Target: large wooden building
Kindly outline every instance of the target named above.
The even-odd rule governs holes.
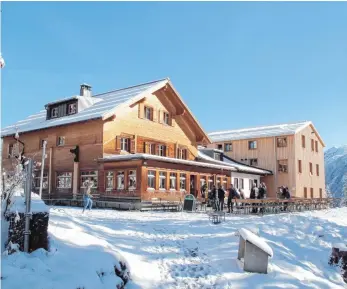
[[[203,184],[208,182],[210,189],[213,184],[221,184],[226,188],[231,184],[231,172],[238,173],[240,178],[251,175],[257,178],[271,174],[268,170],[212,159],[206,159],[207,155],[199,151],[198,146],[209,146],[211,141],[173,86],[169,78],[92,96],[91,86],[82,84],[79,95],[46,104],[40,112],[2,130],[2,165],[6,170],[10,170],[13,159],[24,147],[24,155],[41,162],[43,142],[47,142],[46,159],[44,167],[44,184],[43,197],[47,199],[75,197],[83,191],[84,180],[94,180],[94,191],[99,193],[105,198],[140,201],[155,198],[166,200],[182,200],[185,194],[191,193],[198,197]],[[39,171],[35,173],[35,190],[39,187]],[[20,143],[14,137],[18,132]]]
[[[272,171],[273,175],[267,176],[261,179],[266,183],[269,190],[269,196],[275,197],[278,192],[280,186],[287,186],[293,196],[303,198],[321,198],[325,196],[324,147],[324,143],[313,124],[309,121],[295,123],[275,125],[233,130],[213,132],[208,135],[214,144],[208,146],[222,150],[228,156],[236,160],[249,165],[257,167],[261,167]]]

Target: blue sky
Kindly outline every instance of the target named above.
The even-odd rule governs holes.
[[[229,129],[306,120],[312,120],[328,146],[347,144],[347,3],[273,3],[247,2],[192,3],[175,2],[167,3],[51,2],[15,3],[4,2],[3,6],[2,23],[2,53],[6,61],[6,67],[2,71],[2,126],[8,125],[42,109],[47,102],[79,93],[79,83],[86,82],[92,85],[94,94],[165,77],[169,77],[206,131]]]

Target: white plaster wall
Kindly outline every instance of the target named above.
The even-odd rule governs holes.
[[[244,181],[244,187],[243,191],[245,196],[245,198],[249,198],[251,189],[249,180],[253,180],[253,183],[256,179],[257,181],[257,185],[259,185],[260,181],[260,176],[258,175],[247,174],[243,173],[233,172],[231,174],[231,181],[234,186],[235,186],[235,178],[241,179],[241,177]],[[240,186],[240,180],[238,180],[239,187],[238,188],[239,190]]]

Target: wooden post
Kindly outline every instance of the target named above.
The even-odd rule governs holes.
[[[78,186],[78,182],[79,166],[79,162],[74,162],[73,179],[73,199],[76,199],[77,195]]]
[[[53,149],[51,146],[49,156],[49,181],[48,179],[49,183],[48,188],[49,199],[51,198],[52,182],[52,159]]]

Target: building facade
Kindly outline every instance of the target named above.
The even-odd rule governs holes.
[[[295,123],[260,127],[244,129],[214,132],[210,133],[209,136],[213,143],[207,146],[223,150],[226,155],[240,162],[253,166],[271,170],[273,175],[264,176],[260,179],[267,184],[269,196],[275,197],[279,191],[279,187],[283,186],[287,186],[293,196],[301,198],[321,198],[325,197],[324,148],[324,143],[311,121],[309,121]]]
[[[79,95],[49,103],[44,106],[44,110],[2,130],[2,167],[8,172],[12,169],[15,158],[21,153],[37,162],[41,162],[43,142],[47,142],[44,167],[43,198],[57,199],[75,197],[84,192],[84,180],[92,180],[94,184],[93,190],[106,199],[115,199],[141,201],[156,198],[175,201],[182,200],[186,194],[191,193],[199,198],[202,185],[207,183],[210,190],[214,184],[220,184],[225,188],[229,187],[231,182],[231,172],[250,173],[267,176],[268,171],[249,167],[241,171],[233,164],[221,162],[213,163],[199,158],[199,145],[208,146],[211,141],[173,86],[169,78],[92,96],[90,85],[82,84]],[[35,173],[34,192],[39,190],[40,168],[36,169]]]

